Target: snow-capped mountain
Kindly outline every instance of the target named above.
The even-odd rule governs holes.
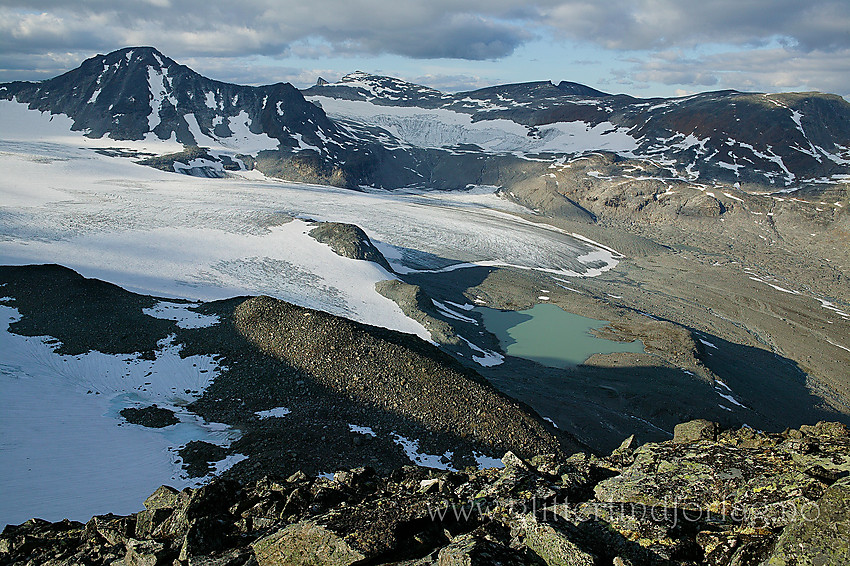
[[[245,156],[238,166],[256,167],[268,175],[344,186],[461,188],[469,184],[504,184],[504,167],[515,168],[530,160],[561,163],[590,152],[609,152],[633,164],[636,159],[664,169],[666,177],[687,182],[735,184],[745,190],[760,192],[839,185],[850,179],[850,105],[841,97],[816,93],[760,94],[721,91],[669,99],[644,99],[605,93],[577,83],[534,82],[496,86],[454,95],[393,78],[355,72],[332,84],[322,80],[302,93],[289,84],[249,87],[210,80],[149,47],[124,49],[88,59],[78,68],[42,83],[17,82],[0,85],[0,99],[25,104],[31,110],[68,115],[73,121],[72,129],[94,139],[165,141],[210,148],[206,158]],[[185,162],[173,168],[185,172],[199,172]]]
[[[107,136],[116,140],[139,140],[154,136],[162,140],[174,139],[184,145],[219,146],[248,154],[268,149],[311,147],[339,144],[342,137],[333,123],[313,105],[306,102],[294,86],[282,83],[259,87],[246,87],[208,79],[151,48],[127,48],[88,59],[77,69],[41,83],[16,82],[0,86],[3,98],[29,104],[31,109],[66,114],[74,120],[73,128],[91,137]]]
[[[652,161],[673,170],[683,179],[756,185],[762,190],[844,181],[850,168],[850,104],[838,96],[815,93],[789,94],[759,94],[723,91],[669,99],[639,99],[624,95],[607,94],[576,83],[535,82],[498,86],[450,95],[394,79],[357,72],[335,83],[318,84],[304,91],[308,99],[320,104],[332,118],[381,127],[405,144],[416,147],[446,148],[471,145],[491,153],[503,152],[535,157],[539,154],[573,154],[592,151],[610,151],[625,157]]]
[[[305,100],[299,91],[289,84],[280,83],[257,87],[243,86],[211,80],[176,62],[150,47],[124,49],[88,59],[80,67],[62,75],[39,83],[17,82],[0,85],[0,98],[26,104],[32,110],[67,115],[73,122],[72,129],[92,138],[107,138],[118,141],[143,140],[148,142],[169,141],[179,144],[209,148],[207,167],[223,157],[224,163],[245,167],[244,161],[233,157],[265,155],[270,167],[285,168],[305,150],[306,166],[317,163],[311,170],[312,176],[326,181],[346,158],[347,151],[358,144],[336,126],[319,108]],[[174,168],[181,171],[194,170],[182,166]]]

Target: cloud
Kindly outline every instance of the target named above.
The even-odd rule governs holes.
[[[788,45],[804,51],[814,50],[831,51],[850,47],[850,4],[845,0],[745,0],[612,0],[603,3],[579,0],[558,2],[540,12],[546,22],[564,38],[581,39],[616,49],[639,50],[654,50],[675,47],[692,47],[707,43],[755,46],[765,45],[777,38],[784,38]]]
[[[521,21],[503,19],[520,12],[497,6],[485,9],[470,1],[470,9],[458,8],[447,0],[424,2],[417,0],[359,0],[342,3],[334,0],[293,1],[247,0],[236,3],[219,3],[196,0],[159,0],[136,3],[117,3],[98,0],[81,3],[75,0],[18,2],[6,0],[0,8],[0,53],[26,52],[35,54],[47,50],[101,50],[133,45],[153,45],[175,56],[236,56],[252,54],[284,55],[292,43],[318,40],[334,47],[336,51],[370,54],[388,53],[417,58],[497,59],[511,54],[516,47],[533,36]]]
[[[806,52],[791,51],[782,46],[759,49],[731,51],[695,58],[680,53],[666,52],[654,54],[644,61],[632,61],[634,66],[620,75],[630,81],[729,89],[768,92],[793,90],[800,91],[814,90],[839,94],[847,97],[850,93],[850,48],[830,51],[814,50]]]
[[[850,47],[850,3],[845,0],[621,0],[534,0],[526,3],[521,0],[357,0],[244,0],[226,3],[203,0],[153,0],[117,3],[111,0],[1,0],[0,5],[0,46],[4,52],[37,47],[71,50],[146,43],[180,54],[232,56],[250,53],[282,54],[290,44],[313,38],[343,48],[372,53],[390,53],[419,58],[447,57],[476,60],[504,57],[519,45],[548,30],[564,39],[586,41],[612,49],[654,50],[714,43],[763,46],[778,38],[801,51],[834,51]]]
[[[70,68],[86,57],[130,45],[152,45],[181,62],[204,58],[212,68],[214,59],[236,66],[227,76],[245,76],[250,83],[269,82],[286,73],[277,72],[266,78],[246,73],[263,69],[239,58],[254,57],[315,59],[319,68],[322,60],[391,54],[412,60],[494,61],[512,57],[522,45],[547,38],[580,44],[599,51],[587,59],[612,60],[612,54],[642,59],[617,65],[609,80],[619,83],[681,85],[708,87],[751,84],[759,88],[802,85],[848,93],[846,66],[841,60],[850,51],[850,2],[844,0],[608,0],[349,0],[241,0],[237,2],[211,2],[207,0],[139,0],[131,3],[106,0],[0,0],[0,81],[19,76],[29,67],[31,78]],[[704,54],[707,46],[725,46],[726,59]]]

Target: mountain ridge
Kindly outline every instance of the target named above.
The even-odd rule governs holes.
[[[130,47],[85,60],[77,69],[38,83],[20,81],[0,85],[0,99],[27,104],[30,109],[68,115],[74,122],[72,129],[90,137],[120,140],[167,140],[257,158],[255,165],[268,175],[355,188],[370,186],[391,189],[411,187],[462,188],[470,184],[498,184],[499,168],[541,159],[555,163],[599,151],[662,167],[667,178],[709,186],[718,183],[758,193],[802,188],[816,193],[827,186],[845,185],[850,175],[850,104],[839,96],[817,93],[768,94],[716,91],[675,98],[642,99],[623,94],[609,94],[578,83],[541,81],[500,85],[453,94],[398,79],[357,71],[334,83],[324,81],[301,91],[286,82],[260,86],[244,86],[208,79],[150,47]]]

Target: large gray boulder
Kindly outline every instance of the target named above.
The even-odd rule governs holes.
[[[802,507],[798,516],[782,533],[771,556],[764,564],[768,566],[822,566],[844,564],[850,564],[850,477],[845,477],[830,487],[821,498],[812,504]]]

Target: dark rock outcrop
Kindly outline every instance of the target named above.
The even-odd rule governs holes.
[[[118,413],[131,423],[153,428],[163,428],[175,424],[179,422],[173,411],[159,407],[155,404],[147,407],[138,408],[130,407],[123,409]]]
[[[341,256],[353,259],[372,261],[392,273],[392,269],[384,256],[374,245],[367,234],[358,226],[351,224],[332,222],[322,222],[308,234],[318,241],[329,245],[334,252]]]
[[[379,281],[374,285],[377,292],[397,303],[404,314],[423,325],[429,332],[433,340],[440,344],[458,345],[462,344],[451,325],[442,320],[430,297],[418,286],[399,280],[398,279]]]

